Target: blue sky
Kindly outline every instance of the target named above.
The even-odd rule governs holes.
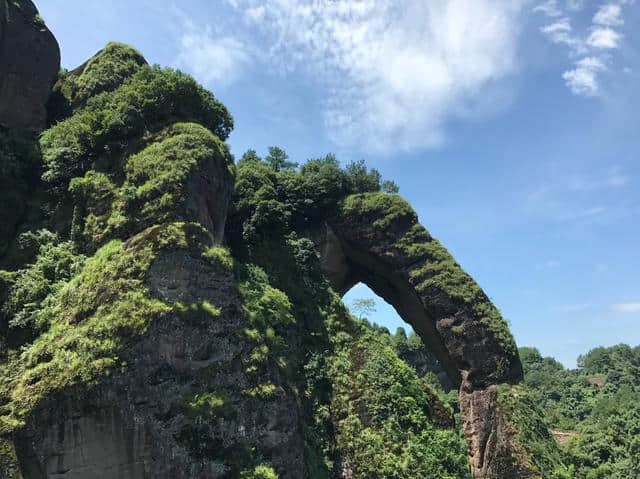
[[[174,3],[143,0],[67,0],[63,2],[35,1],[61,46],[63,67],[76,67],[112,39],[137,46],[150,63],[173,66],[193,74],[230,108],[237,124],[229,142],[236,157],[250,147],[264,153],[269,145],[281,145],[297,162],[333,151],[342,162],[365,158],[368,164],[399,184],[402,194],[412,203],[425,226],[442,241],[485,290],[509,320],[519,345],[531,345],[573,367],[577,355],[597,345],[640,344],[640,157],[640,36],[640,6],[632,0],[591,1],[585,0],[318,0],[307,2],[288,0],[186,0]],[[391,307],[378,300],[378,310],[371,319],[394,330],[401,322]],[[373,294],[359,285],[348,294],[346,301]]]

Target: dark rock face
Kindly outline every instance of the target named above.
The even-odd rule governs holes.
[[[60,54],[58,45],[54,37],[41,20],[35,7],[30,0],[21,0],[17,2],[2,0],[0,4],[0,125],[8,128],[39,131],[45,127],[47,115],[45,106],[49,97],[51,89],[60,68]]]
[[[154,296],[165,301],[180,301],[186,304],[196,300],[205,300],[217,305],[222,310],[219,317],[200,326],[173,317],[155,325],[139,343],[125,353],[125,359],[131,366],[127,373],[102,382],[99,387],[88,395],[72,391],[55,400],[51,408],[41,407],[26,427],[15,436],[15,443],[24,479],[83,479],[96,477],[110,479],[172,478],[178,479],[235,477],[224,464],[225,456],[242,452],[235,449],[238,443],[259,444],[262,453],[272,458],[273,465],[283,472],[279,477],[289,479],[308,477],[304,460],[304,441],[300,435],[296,399],[279,385],[275,400],[266,402],[231,392],[226,399],[234,411],[210,422],[204,417],[198,422],[180,412],[181,405],[197,391],[203,391],[203,377],[211,389],[240,391],[251,386],[240,359],[249,355],[251,343],[232,334],[246,326],[239,311],[241,300],[235,289],[231,273],[216,272],[207,262],[183,252],[171,252],[156,257],[149,271],[148,284]]]

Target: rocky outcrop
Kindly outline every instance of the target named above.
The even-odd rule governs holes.
[[[126,373],[101,379],[99,387],[88,392],[80,385],[57,395],[53,394],[30,418],[26,427],[13,436],[25,479],[83,479],[94,477],[109,479],[237,477],[238,470],[230,469],[231,458],[259,452],[272,458],[273,465],[283,472],[280,477],[292,479],[306,477],[296,404],[292,395],[276,382],[278,389],[272,400],[265,401],[242,393],[253,386],[241,360],[251,352],[252,344],[241,333],[248,326],[239,310],[242,301],[235,288],[231,271],[219,270],[195,251],[174,246],[159,254],[148,269],[148,285],[152,296],[167,304],[178,302],[185,305],[215,304],[216,311],[212,314],[193,305],[188,315],[176,310],[160,322],[150,324],[150,329],[130,347],[120,351],[122,362],[130,365]],[[157,227],[132,239],[127,248],[143,248],[157,240],[160,231]]]
[[[15,129],[39,131],[45,127],[47,119],[46,105],[60,66],[60,54],[57,42],[42,20],[31,0],[20,0],[16,1],[2,0],[0,4],[0,126]]]
[[[236,169],[225,141],[234,123],[225,107],[188,76],[174,70],[149,67],[137,51],[121,44],[110,44],[89,61],[59,80],[50,112],[57,123],[43,133],[34,155],[49,202],[43,223],[68,241],[68,253],[79,261],[72,278],[36,277],[49,290],[14,300],[20,325],[32,333],[0,362],[0,479],[159,478],[242,478],[377,477],[371,462],[386,438],[404,438],[387,459],[392,471],[402,454],[424,467],[449,467],[437,457],[427,464],[421,451],[411,456],[412,446],[429,444],[430,427],[453,428],[452,412],[383,341],[369,341],[361,324],[351,318],[337,296],[362,281],[396,308],[401,317],[414,328],[460,394],[460,406],[472,472],[476,479],[538,478],[521,435],[517,399],[510,386],[522,379],[522,369],[513,339],[503,318],[482,290],[418,221],[414,210],[397,195],[381,193],[349,194],[358,190],[330,156],[308,168],[321,182],[249,158],[232,200]],[[0,126],[38,131],[46,124],[45,104],[59,64],[58,47],[30,2],[0,0]],[[2,273],[2,295],[8,295],[26,269]],[[226,224],[230,201],[236,216],[231,235]],[[379,375],[396,372],[388,387],[380,387]],[[412,386],[406,395],[393,389],[404,381]],[[467,474],[464,452],[459,452],[459,472]],[[409,411],[401,424],[394,416],[395,409]],[[404,426],[411,435],[388,433]],[[5,236],[14,236],[16,217]]]
[[[499,312],[480,288],[461,268],[443,247],[419,224],[412,208],[400,196],[381,193],[372,193],[346,197],[338,214],[327,220],[325,236],[320,245],[323,267],[334,288],[343,294],[358,282],[363,282],[395,308],[403,319],[411,325],[443,367],[452,382],[460,388],[460,405],[464,431],[468,441],[471,467],[475,478],[516,478],[536,477],[533,471],[512,452],[523,449],[516,434],[509,428],[497,402],[495,390],[498,383],[518,383],[522,377],[522,369],[513,338]]]

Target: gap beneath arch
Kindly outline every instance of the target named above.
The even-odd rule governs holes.
[[[400,317],[395,308],[388,303],[382,298],[374,293],[365,283],[358,283],[349,290],[343,297],[343,301],[347,305],[354,316],[360,316],[353,308],[354,302],[358,299],[372,299],[375,303],[375,312],[365,315],[370,322],[387,328],[391,334],[395,333],[397,328],[401,327],[405,329],[406,333],[409,334],[413,331],[412,327]]]
[[[393,337],[399,328],[403,328],[407,337],[412,336],[419,341],[422,347],[416,348],[415,343],[411,340],[403,350],[398,350],[398,355],[412,366],[421,377],[430,372],[434,375],[446,393],[456,388],[437,359],[414,332],[413,328],[399,316],[395,308],[374,292],[365,283],[357,283],[343,296],[343,300],[350,310],[352,315],[366,319],[372,324],[386,328]],[[354,302],[365,299],[373,301],[374,310],[369,312],[357,311]]]

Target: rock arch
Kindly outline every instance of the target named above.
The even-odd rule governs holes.
[[[427,232],[408,203],[399,196],[382,193],[369,193],[349,196],[341,205],[338,212],[327,221],[320,247],[322,267],[334,289],[343,295],[358,282],[362,282],[395,308],[402,319],[411,325],[438,359],[454,384],[458,385],[464,430],[468,441],[472,471],[475,478],[535,477],[525,464],[519,464],[513,452],[521,449],[513,426],[500,410],[497,397],[498,384],[519,382],[522,378],[522,368],[513,338],[499,312],[479,286],[455,261],[442,245]]]

